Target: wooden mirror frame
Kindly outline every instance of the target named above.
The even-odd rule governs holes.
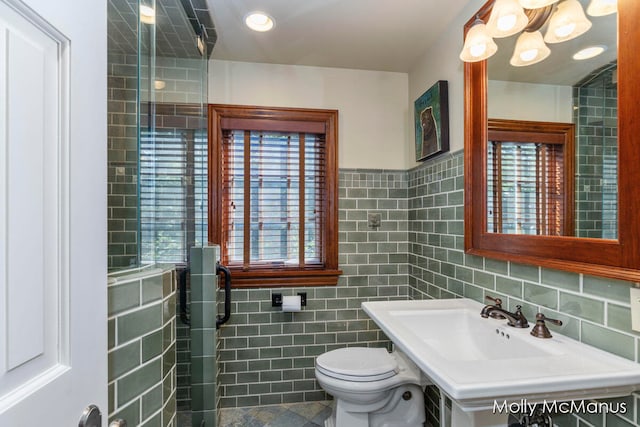
[[[637,51],[637,42],[640,38],[640,2],[636,0],[618,0],[618,240],[555,236],[508,235],[487,232],[486,208],[487,204],[487,184],[486,155],[488,132],[487,97],[488,80],[486,60],[464,64],[465,101],[464,105],[465,135],[464,149],[465,197],[465,252],[480,256],[617,279],[640,282],[640,105],[640,81],[637,76],[640,72],[640,56]],[[493,0],[489,0],[464,26],[465,35],[477,16],[487,22]]]

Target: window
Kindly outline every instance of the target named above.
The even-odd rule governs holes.
[[[574,228],[573,219],[573,124],[567,124],[532,122],[513,122],[505,120],[490,120],[487,149],[487,231],[492,232],[510,234],[545,235],[573,235]]]
[[[337,255],[337,111],[214,105],[209,106],[210,132],[210,241],[221,245],[221,262],[231,268],[234,286],[335,285],[339,274]]]

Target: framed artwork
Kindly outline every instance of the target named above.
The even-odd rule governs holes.
[[[415,128],[415,139],[416,161],[422,161],[449,150],[449,128],[448,105],[448,82],[441,80],[436,83],[415,101],[414,106]]]

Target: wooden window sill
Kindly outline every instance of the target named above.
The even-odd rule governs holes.
[[[321,270],[317,269],[297,270],[277,270],[271,269],[244,271],[239,268],[230,268],[232,279],[231,283],[232,288],[282,287],[330,286],[335,286],[342,271],[340,270]]]

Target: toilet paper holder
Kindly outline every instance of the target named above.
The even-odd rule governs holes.
[[[281,307],[283,303],[282,293],[273,293],[272,296],[272,307]],[[307,294],[306,292],[300,292],[296,293],[301,297],[301,306],[306,306]]]

